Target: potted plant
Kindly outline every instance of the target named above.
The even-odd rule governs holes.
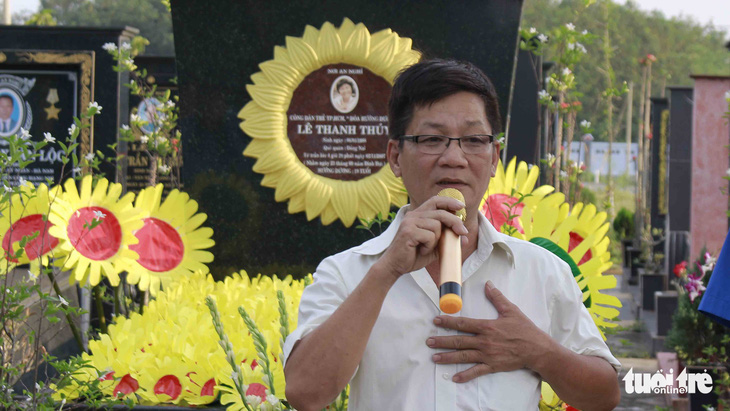
[[[673,282],[679,294],[678,306],[673,318],[672,325],[666,340],[666,346],[671,347],[676,351],[678,358],[684,365],[688,373],[701,373],[707,371],[712,377],[714,390],[709,394],[695,393],[689,395],[690,410],[703,410],[705,405],[727,408],[730,404],[730,379],[728,372],[730,345],[730,329],[713,321],[698,311],[702,295],[712,273],[716,259],[703,250],[702,255],[691,266],[684,261],[675,267],[675,278]]]

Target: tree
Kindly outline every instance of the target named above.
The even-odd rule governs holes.
[[[646,12],[639,10],[635,3],[630,1],[624,5],[611,2],[611,18],[610,43],[613,50],[611,61],[617,85],[625,81],[641,84],[642,67],[638,61],[651,53],[659,59],[654,65],[655,74],[652,79],[652,89],[660,96],[666,85],[692,85],[690,74],[728,74],[727,51],[724,47],[726,32],[711,25],[702,25],[687,17],[667,19],[661,12]],[[583,0],[524,0],[522,27],[534,26],[541,32],[548,32],[569,22],[596,35],[602,35],[605,18],[600,7],[591,7],[577,15],[575,11],[583,9]],[[596,72],[596,68],[603,65],[602,41],[587,46],[588,52],[582,63],[576,66],[575,75],[578,93],[582,93],[583,112],[581,116],[592,122],[595,128],[594,135],[598,141],[607,139],[608,133],[601,93],[605,88],[605,77]],[[625,135],[623,122],[617,122],[613,135],[621,136]],[[632,135],[637,135],[640,121],[635,110]],[[633,93],[634,106],[639,107],[642,98],[640,93]],[[546,59],[551,60],[551,56],[546,54]]]
[[[49,9],[59,25],[72,26],[131,26],[139,29],[141,35],[148,39],[151,44],[147,47],[146,54],[157,55],[174,55],[174,47],[171,16],[166,6],[159,0],[40,0],[40,10]]]

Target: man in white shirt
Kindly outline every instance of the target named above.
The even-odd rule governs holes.
[[[361,245],[323,260],[314,275],[314,281],[302,294],[298,328],[288,337],[284,348],[287,399],[298,410],[320,410],[329,403],[350,382],[350,410],[519,410],[536,409],[540,396],[540,380],[547,381],[561,398],[578,409],[614,409],[620,398],[616,371],[620,365],[610,353],[585,307],[567,264],[540,247],[499,233],[477,210],[499,160],[499,145],[492,137],[502,130],[495,89],[484,73],[469,63],[434,60],[413,65],[396,78],[389,106],[389,140],[387,156],[394,174],[402,178],[411,200],[382,235]],[[438,241],[445,226],[462,237],[463,309],[454,316],[443,315],[438,308]],[[435,195],[447,186],[463,192],[465,203]],[[451,213],[465,206],[468,215],[465,223]]]
[[[8,136],[17,123],[12,120],[11,116],[14,110],[14,103],[13,99],[9,96],[5,95],[0,95],[0,135]]]

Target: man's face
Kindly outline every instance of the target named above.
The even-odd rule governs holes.
[[[14,105],[12,99],[5,97],[0,98],[0,119],[5,120],[9,119],[14,109]]]
[[[458,189],[464,196],[468,215],[475,215],[481,200],[489,184],[490,177],[494,176],[499,157],[499,148],[497,144],[490,144],[486,153],[477,155],[466,155],[455,140],[451,142],[445,152],[439,155],[419,153],[414,142],[406,140],[400,149],[398,140],[390,140],[388,144],[388,160],[395,175],[402,178],[411,200],[412,206],[417,207],[443,189],[449,187]],[[414,108],[412,120],[406,131],[407,135],[437,134],[456,138],[468,135],[481,134],[492,134],[492,128],[487,119],[483,100],[472,92],[459,92],[427,106]]]

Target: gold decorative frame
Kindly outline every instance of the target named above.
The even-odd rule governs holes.
[[[386,216],[392,205],[401,206],[407,202],[407,194],[400,179],[395,177],[387,164],[375,173],[356,181],[342,181],[317,175],[300,162],[289,141],[287,134],[287,112],[294,91],[307,75],[329,64],[345,63],[361,66],[382,77],[392,85],[397,72],[420,60],[420,53],[412,49],[412,39],[400,37],[388,28],[371,35],[363,23],[355,24],[346,17],[338,29],[331,22],[325,22],[319,30],[307,25],[302,37],[286,37],[286,47],[274,47],[274,59],[259,64],[261,71],[251,75],[252,84],[245,86],[252,99],[238,114],[242,129],[252,140],[242,154],[257,159],[252,170],[265,175],[260,185],[275,189],[275,198],[277,202],[288,201],[288,213],[306,212],[308,221],[320,216],[322,224],[327,225],[339,218],[347,228],[358,218],[370,219],[381,213]]]
[[[4,50],[0,53],[6,59],[0,59],[0,63],[29,63],[46,64],[75,65],[79,67],[81,91],[80,96],[80,111],[87,107],[94,98],[94,87],[95,55],[95,51],[76,51],[72,52],[54,51],[40,51]],[[81,157],[93,151],[93,117],[89,128],[82,128],[80,132],[80,143],[79,145]],[[9,61],[7,58],[8,55],[12,57]]]

